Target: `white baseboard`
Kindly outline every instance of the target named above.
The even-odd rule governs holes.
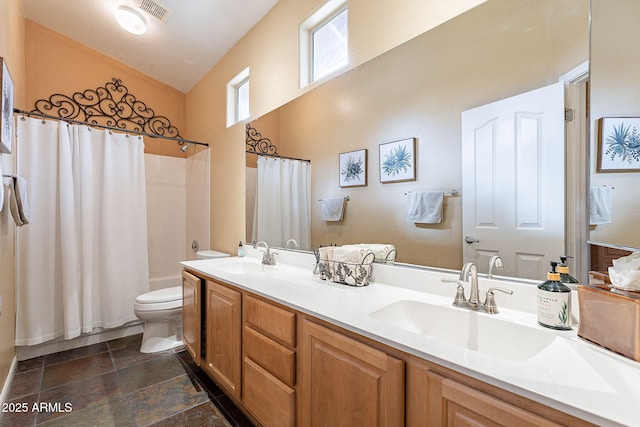
[[[11,388],[13,378],[17,368],[18,361],[16,356],[14,356],[11,365],[0,394],[0,405],[4,404]]]
[[[105,330],[88,335],[84,335],[71,340],[66,340],[60,339],[32,346],[19,346],[16,348],[17,354],[17,359],[21,361],[30,359],[44,355],[91,345],[124,337],[137,334],[143,332],[143,322],[138,322],[121,328]]]

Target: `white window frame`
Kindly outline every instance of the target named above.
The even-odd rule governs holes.
[[[348,0],[330,0],[315,11],[310,14],[299,27],[299,49],[300,89],[310,84],[330,78],[337,70],[324,76],[320,79],[314,80],[313,71],[313,33],[319,28],[323,26],[345,10],[348,9]]]
[[[249,113],[246,117],[239,117],[239,107],[238,88],[246,83],[250,83],[250,69],[248,66],[227,83],[227,128],[250,117],[250,108]]]

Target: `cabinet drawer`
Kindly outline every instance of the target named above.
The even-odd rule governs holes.
[[[248,358],[244,357],[243,396],[242,401],[246,407],[263,426],[268,427],[293,427],[295,424],[295,390],[289,387],[270,374]]]
[[[280,344],[279,344],[249,327],[245,325],[243,336],[244,354],[248,357],[276,377],[290,386],[295,386],[295,352]]]
[[[247,295],[245,299],[244,310],[244,318],[245,324],[279,342],[290,347],[295,347],[295,313],[289,311]]]

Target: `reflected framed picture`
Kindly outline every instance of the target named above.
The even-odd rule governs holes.
[[[416,138],[408,138],[402,140],[379,144],[380,183],[387,183],[411,181],[416,181],[416,157],[415,153],[416,145]]]
[[[340,187],[359,187],[367,185],[367,149],[358,150],[339,154],[339,169],[340,173],[339,182]]]
[[[1,132],[0,137],[0,153],[11,153],[13,129],[13,117],[14,95],[14,86],[5,61],[4,58],[0,57],[0,61],[2,66],[2,70],[0,83],[1,91],[0,116],[0,128]]]
[[[640,172],[640,117],[607,117],[598,119],[598,138],[597,173],[604,173]]]

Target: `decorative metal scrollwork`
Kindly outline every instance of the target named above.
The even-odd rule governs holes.
[[[261,134],[254,128],[252,127],[250,123],[247,123],[246,128],[246,151],[252,153],[261,154],[265,154],[273,156],[279,156],[277,152],[277,147],[272,144],[271,140],[267,138],[263,138]]]
[[[111,82],[107,82],[104,87],[77,92],[70,96],[59,94],[52,95],[47,99],[41,99],[35,102],[35,109],[31,112],[38,112],[63,118],[87,122],[93,124],[114,127],[121,129],[147,133],[160,136],[182,139],[177,128],[173,126],[167,117],[156,115],[154,111],[128,91],[120,79],[113,78]]]

